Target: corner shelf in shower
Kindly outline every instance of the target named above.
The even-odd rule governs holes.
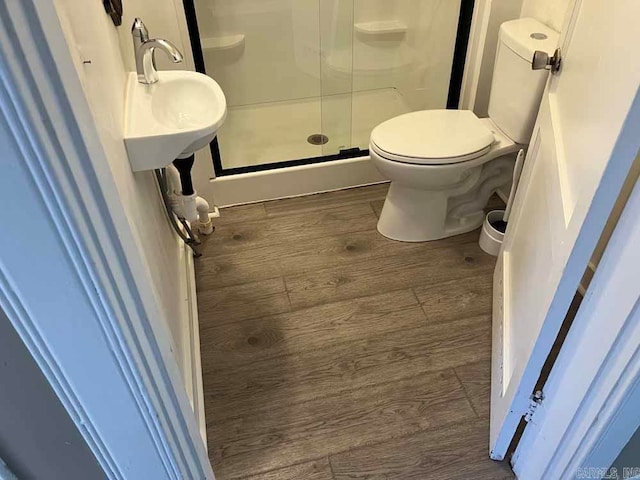
[[[386,21],[380,21],[364,22],[353,24],[356,32],[366,35],[377,36],[398,35],[407,33],[408,26],[397,20],[388,20]]]
[[[203,50],[214,50],[219,51],[228,50],[240,47],[244,45],[245,41],[245,34],[233,34],[235,35],[230,35],[215,37],[202,38],[201,43]]]

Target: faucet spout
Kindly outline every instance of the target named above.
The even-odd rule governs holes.
[[[147,41],[143,43],[144,50],[143,54],[148,55],[156,49],[159,49],[165,52],[171,59],[175,63],[181,63],[183,60],[183,56],[176,46],[170,42],[166,40],[162,39],[152,39]]]
[[[148,31],[141,19],[136,18],[132,27],[132,32],[138,82],[146,84],[152,84],[158,82],[158,76],[155,64],[155,50],[159,49],[165,52],[174,63],[179,63],[183,61],[183,56],[176,46],[164,39],[149,39]]]

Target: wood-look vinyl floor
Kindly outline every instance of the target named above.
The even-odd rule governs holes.
[[[402,243],[389,240],[376,233],[376,223],[388,186],[380,185],[225,209],[214,234],[203,242],[203,257],[196,261],[205,403],[210,457],[218,480],[490,479],[514,478],[508,466],[488,459],[488,430],[491,340],[491,283],[495,259],[483,253],[477,245],[478,231],[430,243]]]

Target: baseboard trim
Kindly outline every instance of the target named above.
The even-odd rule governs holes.
[[[222,207],[311,194],[389,181],[380,175],[368,156],[356,158],[257,172],[220,177],[210,180],[210,191],[215,204]]]
[[[184,355],[183,362],[184,368],[183,375],[188,396],[191,403],[205,448],[207,450],[207,441],[202,370],[196,288],[195,277],[195,269],[192,250],[182,243],[182,253],[185,275],[182,283],[184,295],[185,307],[184,334]]]

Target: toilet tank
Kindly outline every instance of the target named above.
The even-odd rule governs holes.
[[[558,33],[532,18],[523,18],[503,23],[500,28],[489,103],[489,117],[504,133],[517,143],[529,143],[548,75],[548,70],[532,70],[531,63],[535,49],[545,51],[551,56],[558,45]]]

